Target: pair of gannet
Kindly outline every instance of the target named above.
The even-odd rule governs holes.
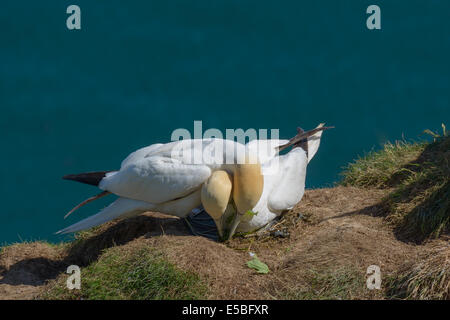
[[[98,213],[57,232],[59,234],[81,231],[117,218],[128,218],[147,211],[155,211],[179,217],[186,217],[190,211],[202,205],[206,211],[214,220],[221,238],[227,232],[229,238],[237,231],[251,231],[262,227],[286,210],[291,208],[300,201],[304,193],[306,172],[307,165],[319,148],[322,131],[329,128],[321,124],[316,128],[305,133],[300,127],[296,136],[289,140],[254,140],[245,145],[234,141],[221,139],[189,139],[162,144],[154,144],[131,153],[122,163],[118,171],[107,171],[68,175],[62,178],[98,186],[103,192],[96,196],[86,200],[70,211],[66,216],[84,204],[111,193],[120,197]],[[292,146],[292,150],[282,156],[279,152]]]

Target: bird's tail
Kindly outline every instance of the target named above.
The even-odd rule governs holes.
[[[112,171],[100,171],[96,172],[89,172],[78,174],[71,174],[63,176],[63,179],[67,180],[71,180],[95,186],[98,186],[100,182],[109,172],[114,172]]]
[[[129,217],[147,211],[151,209],[153,205],[145,202],[129,199],[123,198],[119,198],[112,203],[107,207],[103,209],[98,213],[55,233],[58,234],[63,234],[75,232],[87,229],[104,223],[117,218]]]

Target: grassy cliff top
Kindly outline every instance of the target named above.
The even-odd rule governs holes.
[[[343,173],[342,185],[349,186],[355,186],[363,188],[375,188],[388,189],[389,193],[383,201],[384,213],[388,221],[396,225],[397,229],[405,236],[413,240],[422,241],[431,237],[438,237],[442,234],[448,232],[450,224],[450,138],[444,129],[443,135],[433,134],[435,142],[429,143],[425,142],[411,143],[400,141],[393,143],[387,143],[381,151],[372,152],[348,165]]]
[[[404,142],[387,143],[382,150],[370,153],[349,164],[342,174],[342,181],[333,188],[307,190],[301,202],[283,216],[273,228],[263,232],[243,235],[225,243],[216,243],[200,237],[191,236],[181,220],[156,213],[149,213],[122,221],[114,221],[78,234],[73,242],[54,245],[42,242],[21,243],[3,247],[0,253],[0,298],[17,299],[319,299],[450,299],[449,177],[450,139],[445,132],[440,136],[434,134],[434,142]],[[383,276],[381,290],[370,290],[366,288],[367,266],[379,265]],[[81,290],[68,290],[66,268],[73,264],[80,266],[82,279]],[[269,274],[260,274],[246,266],[251,257],[248,253],[255,253],[269,268]]]

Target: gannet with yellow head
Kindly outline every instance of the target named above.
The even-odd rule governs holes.
[[[220,237],[223,237],[223,217],[226,210],[229,205],[233,184],[229,173],[223,170],[216,170],[211,175],[203,185],[201,191],[201,201],[204,208],[215,222]]]
[[[119,198],[100,212],[62,230],[57,233],[66,233],[80,231],[103,223],[113,219],[130,217],[146,211],[156,211],[180,217],[186,217],[191,210],[202,205],[213,219],[221,237],[227,229],[230,238],[239,226],[241,230],[253,228],[264,222],[273,212],[278,213],[283,206],[290,205],[293,201],[300,200],[294,189],[286,193],[291,195],[287,202],[282,196],[283,192],[278,192],[280,201],[273,201],[277,182],[281,187],[284,181],[291,179],[285,173],[295,174],[295,169],[303,170],[307,165],[295,166],[292,161],[307,159],[308,145],[316,143],[309,139],[319,134],[328,127],[320,126],[316,129],[306,132],[300,131],[292,140],[281,140],[268,154],[255,152],[243,145],[234,141],[218,139],[184,140],[163,144],[155,144],[132,153],[123,161],[120,170],[108,172],[104,171],[65,176],[64,178],[98,186],[103,192],[96,197],[89,198],[87,202],[109,193],[117,194]],[[193,163],[182,154],[174,153],[175,149],[192,148],[210,148],[212,147],[222,148],[224,159],[230,154],[235,154],[237,149],[243,151],[244,160],[236,158],[234,163]],[[285,166],[275,173],[267,174],[268,163],[272,161],[279,156]],[[230,226],[223,222],[224,216],[235,210],[235,217]],[[298,150],[281,156],[277,153],[290,146]],[[317,150],[318,143],[309,150],[314,154]],[[303,174],[303,189],[305,172],[300,172],[300,178]],[[290,154],[302,157],[285,157]]]

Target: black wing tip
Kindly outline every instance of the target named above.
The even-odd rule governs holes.
[[[105,177],[107,173],[111,172],[113,171],[99,171],[95,172],[89,172],[77,174],[72,174],[64,175],[61,179],[68,180],[76,181],[78,182],[95,186],[98,186],[101,180]]]

